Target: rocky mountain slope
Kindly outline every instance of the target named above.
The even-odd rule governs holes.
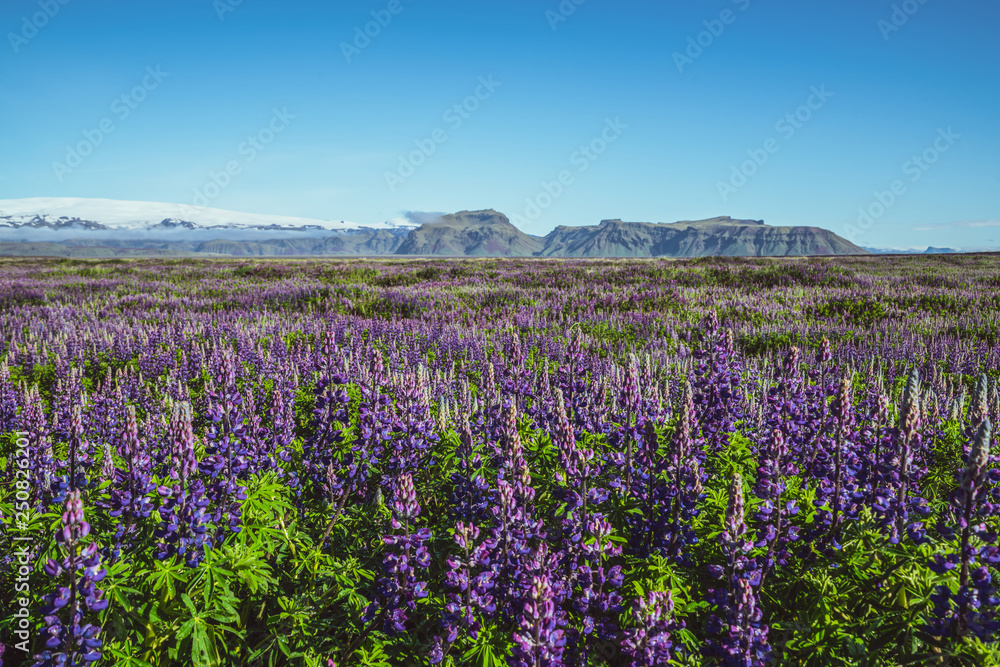
[[[362,230],[325,237],[296,239],[292,238],[259,241],[215,240],[199,244],[194,248],[194,252],[234,256],[314,256],[337,255],[378,255],[393,254],[405,238],[405,232],[380,229],[382,230]]]
[[[556,228],[543,238],[522,231],[496,210],[465,211],[431,218],[421,226],[402,218],[374,225],[235,213],[222,210],[153,203],[55,198],[41,199],[0,200],[0,255],[53,255],[71,257],[202,256],[291,256],[392,255],[474,257],[695,257],[715,255],[744,256],[788,256],[866,254],[865,250],[827,230],[814,227],[773,227],[756,220],[739,220],[726,217],[671,223],[651,223],[604,220],[598,225]]]
[[[61,242],[5,242],[0,230],[0,256],[57,256],[78,258],[184,256],[276,257],[283,256],[392,255],[404,240],[406,232],[398,230],[362,230],[322,237],[285,238],[259,240],[215,239],[204,241],[175,241],[159,240],[71,238]]]
[[[721,255],[726,256],[790,256],[866,254],[865,250],[827,230],[814,227],[772,227],[758,221],[720,217],[706,220],[671,223],[643,223],[606,220],[595,226],[579,227],[558,227],[545,237],[545,244],[539,255],[570,257],[695,257]]]
[[[410,232],[406,239],[397,250],[395,254],[410,255],[483,256],[531,256],[539,253],[543,248],[542,239],[524,233],[512,224],[505,215],[491,209],[479,211],[466,211],[442,216],[439,221],[425,224]]]

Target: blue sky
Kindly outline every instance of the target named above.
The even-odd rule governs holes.
[[[194,203],[240,211],[371,222],[398,217],[402,212],[497,208],[530,233],[542,234],[557,225],[593,224],[604,218],[662,222],[720,215],[826,227],[868,246],[1000,247],[1000,3],[990,0],[910,0],[898,2],[871,0],[701,0],[688,2],[585,0],[348,0],[148,0],[132,3],[90,0],[4,0],[0,13],[0,198],[64,196]]]

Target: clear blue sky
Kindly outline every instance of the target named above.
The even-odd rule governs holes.
[[[0,8],[0,198],[71,196],[190,203],[230,161],[239,169],[225,188],[209,188],[211,206],[243,211],[369,222],[386,220],[407,211],[451,211],[492,207],[511,215],[530,233],[544,233],[558,224],[592,224],[604,218],[659,222],[727,215],[781,224],[816,224],[846,235],[861,206],[876,214],[853,232],[863,246],[1000,246],[1000,2],[984,0],[907,0],[913,15],[894,14],[890,0],[703,0],[686,2],[585,0],[566,18],[557,14],[561,0],[285,0],[144,0],[140,2],[89,0],[4,0]],[[436,146],[410,176],[398,161],[417,149],[416,141]],[[387,23],[368,44],[354,38],[373,18],[373,10]],[[700,54],[678,67],[677,56],[708,27]],[[732,173],[753,154],[768,159],[744,181]],[[94,148],[67,172],[67,146]],[[565,173],[567,185],[550,201],[543,185]],[[899,194],[881,213],[875,192],[892,192],[894,181]],[[583,145],[600,146],[610,141],[601,155],[577,153]],[[806,122],[777,124],[797,109]],[[907,163],[927,150],[935,164]],[[462,114],[448,110],[478,93]],[[810,90],[823,88],[833,95],[824,101]],[[276,121],[275,108],[295,117]],[[243,143],[254,134],[260,150]],[[480,88],[480,77],[500,85]]]

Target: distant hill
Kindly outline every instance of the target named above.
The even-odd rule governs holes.
[[[505,215],[491,209],[479,211],[466,211],[442,216],[439,221],[424,224],[409,233],[406,239],[397,250],[395,254],[412,255],[477,256],[530,256],[538,254],[543,248],[542,240],[523,232],[513,225]]]
[[[868,254],[865,250],[827,230],[814,227],[773,227],[756,220],[735,220],[729,217],[671,223],[624,222],[618,219],[602,221],[599,225],[578,227],[560,226],[541,239],[520,231],[502,214],[491,209],[480,211],[464,211],[421,226],[410,232],[395,254],[412,255],[481,256],[606,257],[695,257],[719,255],[734,256],[796,256]]]
[[[396,230],[376,230],[365,229],[342,234],[317,238],[287,238],[272,240],[253,241],[235,240],[213,240],[198,244],[192,250],[198,253],[208,253],[233,256],[311,256],[334,255],[378,255],[394,253],[404,239],[404,234]]]
[[[4,235],[0,230],[0,256],[56,256],[78,258],[117,258],[170,256],[174,257],[195,256],[266,257],[291,256],[388,255],[394,253],[406,235],[402,230],[364,229],[322,237],[287,237],[278,239],[248,240],[218,238],[204,241],[149,239],[74,238],[59,242],[4,242]]]
[[[527,234],[511,223],[505,215],[492,209],[445,214],[418,225],[413,220],[399,218],[375,225],[236,213],[215,209],[152,203],[91,199],[40,198],[0,201],[0,255],[50,255],[68,257],[215,256],[257,257],[278,256],[369,256],[392,255],[463,257],[611,257],[794,256],[865,254],[869,252],[827,230],[815,227],[772,227],[759,220],[740,220],[727,217],[669,223],[627,222],[615,219],[588,226],[560,226],[542,238]]]
[[[961,250],[950,248],[928,246],[925,250],[913,249],[893,249],[865,247],[865,250],[873,254],[958,254],[964,252]]]
[[[865,250],[827,230],[815,227],[773,227],[755,220],[735,220],[726,216],[706,220],[663,223],[624,222],[620,220],[604,220],[598,226],[578,227],[558,227],[545,237],[545,246],[540,254],[546,256],[585,257],[674,257],[731,256],[795,256],[867,254]]]

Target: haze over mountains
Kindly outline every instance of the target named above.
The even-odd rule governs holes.
[[[513,225],[505,215],[491,209],[435,216],[422,224],[403,218],[373,225],[348,222],[247,214],[190,206],[106,200],[44,198],[0,201],[0,254],[80,257],[199,256],[354,256],[382,255],[480,257],[609,257],[790,256],[868,254],[865,250],[827,230],[815,227],[772,227],[759,220],[739,220],[726,217],[670,223],[625,222],[615,219],[580,227],[560,226],[543,237],[529,235]]]

